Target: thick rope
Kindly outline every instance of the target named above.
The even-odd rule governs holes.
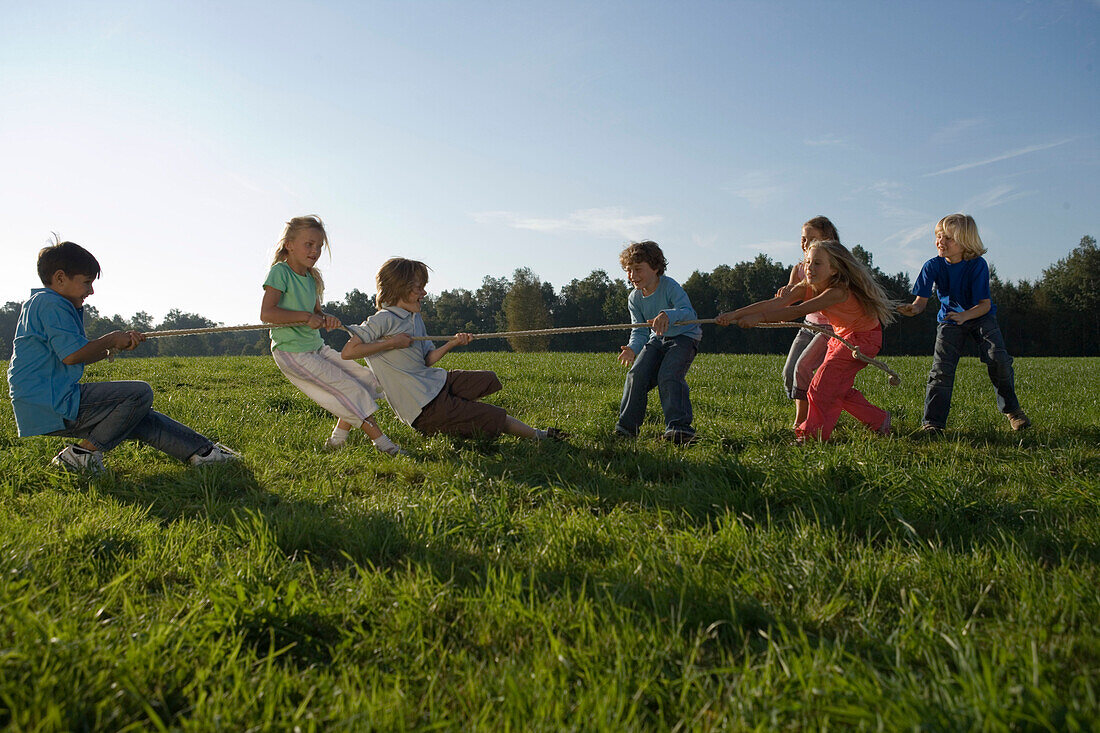
[[[616,324],[553,328],[517,331],[471,334],[472,339],[505,338],[554,335],[612,330],[619,330],[650,327],[648,323]],[[813,324],[789,322],[757,323],[756,328],[801,328],[828,336],[839,341],[850,350],[854,358],[876,367],[887,373],[891,387],[901,384],[901,377],[882,361],[864,355],[858,347],[836,334]],[[257,324],[251,325],[156,331],[143,333],[146,338],[231,332],[269,329],[275,327],[286,327],[306,325],[306,321],[278,324]],[[696,325],[715,324],[717,319],[694,319],[679,321],[671,325]],[[415,341],[448,341],[453,336],[421,336],[410,338]],[[341,325],[340,329],[352,333],[348,328]]]

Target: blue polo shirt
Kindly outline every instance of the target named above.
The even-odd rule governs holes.
[[[934,289],[941,304],[938,316],[938,322],[946,322],[948,314],[952,312],[962,312],[978,304],[980,300],[990,299],[990,274],[988,265],[982,256],[952,264],[942,257],[935,257],[925,263],[912,289],[914,295],[925,298],[930,297]],[[996,306],[991,303],[990,315],[996,315]]]
[[[84,364],[67,365],[61,360],[88,344],[83,322],[83,309],[78,309],[66,298],[49,288],[33,289],[29,299],[23,304],[14,337],[12,356],[7,373],[9,388],[19,436],[24,437],[47,434],[65,428],[64,419],[74,420],[78,414],[80,393],[78,383],[84,372]]]

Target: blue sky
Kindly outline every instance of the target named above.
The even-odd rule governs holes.
[[[0,249],[9,261],[0,270],[0,302],[23,299],[35,283],[34,258],[52,230],[93,250],[104,270],[90,303],[106,314],[146,311],[158,319],[174,307],[229,324],[256,322],[271,250],[287,218],[316,212],[328,225],[333,257],[321,259],[331,300],[355,288],[372,293],[374,271],[390,255],[424,260],[434,269],[428,291],[478,287],[484,275],[501,277],[524,265],[557,287],[599,268],[618,275],[617,254],[627,241],[650,237],[663,245],[676,279],[764,254],[787,264],[797,259],[800,224],[818,213],[834,219],[846,244],[863,244],[886,272],[915,272],[934,253],[932,227],[945,214],[963,210],[976,216],[994,268],[1006,280],[1035,279],[1087,234],[1100,237],[1100,2],[593,2],[0,2]]]

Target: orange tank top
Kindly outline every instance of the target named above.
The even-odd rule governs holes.
[[[840,303],[822,310],[838,335],[847,339],[852,333],[871,331],[880,326],[877,318],[868,314],[858,299],[849,291],[847,298]]]

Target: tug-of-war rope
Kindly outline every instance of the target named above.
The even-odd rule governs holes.
[[[801,322],[772,322],[755,324],[754,328],[799,328],[818,333],[837,340],[849,349],[855,358],[884,371],[888,376],[888,383],[892,386],[898,386],[901,382],[900,375],[883,362],[867,356],[855,345],[831,331],[813,324]],[[628,323],[601,325],[553,328],[530,330],[471,334],[472,339],[507,338],[552,335],[650,327],[649,323]],[[234,332],[306,325],[308,320],[290,323],[274,324],[265,324],[156,331],[146,332],[142,334],[147,338]],[[669,326],[715,324],[717,319],[696,319],[679,321]],[[410,338],[415,341],[448,341],[452,336],[424,336]],[[341,326],[341,329],[352,333],[347,327]]]

